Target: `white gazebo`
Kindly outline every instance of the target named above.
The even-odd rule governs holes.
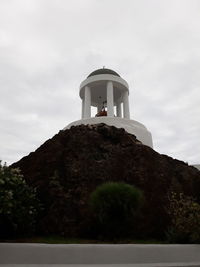
[[[120,128],[124,128],[128,132],[135,135],[142,143],[148,146],[153,147],[152,138],[151,133],[147,130],[145,126],[138,122],[134,120],[130,120],[129,101],[129,87],[127,82],[119,76],[119,74],[112,70],[104,68],[97,70],[93,72],[81,83],[79,95],[82,100],[82,119],[71,123],[63,130],[68,129],[72,126],[83,124],[87,125],[92,124],[104,123],[110,125]],[[97,108],[97,113],[95,117],[91,117],[91,108],[92,106]]]

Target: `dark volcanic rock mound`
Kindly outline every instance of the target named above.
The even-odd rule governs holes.
[[[27,182],[31,185],[38,188],[40,197],[45,204],[45,212],[40,224],[42,231],[48,233],[57,233],[77,235],[88,225],[87,218],[89,217],[88,204],[88,199],[91,193],[98,185],[107,181],[122,181],[136,186],[144,191],[146,201],[143,210],[143,214],[137,228],[138,233],[155,237],[163,234],[167,227],[168,221],[165,208],[168,200],[167,196],[169,192],[173,191],[180,192],[196,197],[199,202],[200,176],[200,172],[196,169],[181,161],[175,160],[165,155],[161,155],[150,148],[140,143],[134,136],[127,133],[124,129],[120,129],[102,124],[96,125],[82,125],[60,132],[36,150],[11,166],[20,168]]]

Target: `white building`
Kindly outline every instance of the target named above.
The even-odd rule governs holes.
[[[63,129],[68,129],[72,126],[81,125],[81,124],[88,125],[102,123],[119,128],[124,128],[128,133],[133,134],[144,144],[150,147],[153,147],[152,137],[151,134],[144,125],[139,122],[130,119],[129,102],[129,87],[127,82],[119,76],[119,74],[112,70],[104,68],[97,70],[93,72],[81,83],[80,88],[79,94],[82,101],[82,116],[81,120],[75,121],[71,123]],[[91,117],[91,106],[96,107],[97,113],[95,117]]]
[[[194,167],[198,169],[199,171],[200,169],[200,164],[194,164],[196,165],[191,165]]]

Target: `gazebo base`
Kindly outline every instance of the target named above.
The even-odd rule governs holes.
[[[82,124],[87,125],[91,125],[100,123],[104,123],[110,126],[114,126],[118,128],[124,128],[127,132],[136,136],[138,140],[142,142],[143,144],[153,148],[153,145],[152,138],[151,134],[144,125],[136,121],[118,117],[109,117],[103,116],[101,117],[95,117],[83,119],[76,121],[73,122],[66,126],[63,130],[70,129],[72,125],[73,126],[81,125]]]

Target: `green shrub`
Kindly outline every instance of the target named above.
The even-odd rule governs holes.
[[[97,187],[95,191],[91,194],[90,201],[90,205],[99,226],[100,233],[105,237],[111,238],[124,237],[130,234],[131,229],[134,227],[134,220],[138,210],[141,205],[143,201],[143,195],[141,191],[133,186],[123,183],[108,182]]]
[[[173,192],[172,192],[169,197],[169,202],[168,213],[171,219],[171,226],[168,232],[167,233],[168,241],[174,243],[178,242],[183,243],[199,243],[200,241],[200,206],[192,197],[184,195],[183,193],[177,194]]]
[[[36,191],[28,186],[24,180],[18,169],[13,169],[5,165],[6,164],[2,165],[0,161],[0,238],[13,237],[17,235],[21,235],[33,232],[35,228],[36,218],[38,211],[39,203],[36,197]]]

